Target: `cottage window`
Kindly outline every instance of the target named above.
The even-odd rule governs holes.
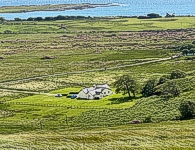
[[[106,92],[103,93],[106,94]]]
[[[110,93],[110,91],[107,92]]]

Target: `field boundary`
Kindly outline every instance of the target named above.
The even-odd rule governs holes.
[[[29,106],[28,105],[32,106],[36,106],[49,107],[64,107],[66,109],[95,109],[93,110],[98,109],[107,109],[118,110],[122,110],[127,108],[108,107],[104,107],[92,106],[83,106],[69,105],[49,104],[32,103],[24,102],[14,102],[0,101],[0,104],[9,105],[25,105]]]

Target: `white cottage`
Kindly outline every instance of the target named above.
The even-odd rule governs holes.
[[[102,84],[104,85],[93,85],[93,87],[87,88],[82,89],[79,93],[78,92],[77,98],[88,99],[100,99],[104,97],[112,94],[112,92],[110,88],[107,84]]]

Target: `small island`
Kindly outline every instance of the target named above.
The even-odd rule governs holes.
[[[104,7],[121,6],[118,4],[107,3],[103,4],[93,4],[87,3],[83,3],[81,4],[57,4],[51,5],[53,4],[39,5],[28,5],[12,6],[4,6],[0,7],[0,13],[23,13],[27,12],[44,11],[58,11],[75,10],[80,10],[99,7]]]

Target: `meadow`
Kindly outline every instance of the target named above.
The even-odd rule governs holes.
[[[15,21],[7,22],[0,24],[0,56],[4,58],[0,60],[0,131],[1,135],[0,148],[5,149],[100,149],[108,149],[189,149],[194,149],[194,120],[180,121],[179,119],[181,115],[178,108],[183,100],[190,99],[195,100],[195,66],[194,56],[190,61],[187,57],[182,57],[159,62],[121,68],[117,67],[166,58],[170,58],[170,56],[177,54],[180,46],[185,43],[192,43],[195,39],[195,31],[193,27],[194,17],[175,18],[165,18],[145,20],[139,20],[134,18],[116,19],[110,19],[100,18],[89,20],[72,20],[50,21],[23,21],[19,22]],[[9,92],[2,92],[1,89],[5,89],[56,94],[60,93],[67,94],[70,92],[77,92],[84,87],[88,87],[94,84],[109,84],[113,91],[115,91],[113,84],[115,77],[125,74],[131,74],[138,82],[142,86],[149,79],[153,77],[159,78],[163,75],[169,74],[175,69],[179,69],[186,72],[187,76],[186,78],[174,80],[181,87],[181,96],[167,100],[159,96],[153,96],[146,98],[141,95],[139,91],[136,93],[136,97],[129,98],[125,95],[115,93],[100,100],[82,100],[72,99],[65,97],[57,98],[53,96],[37,94],[29,94]],[[146,123],[131,125],[130,121],[138,119],[144,122],[147,118],[151,118],[151,123]],[[68,30],[59,29],[61,24],[67,24]],[[55,59],[40,59],[45,56],[55,56]],[[84,71],[81,73],[72,73],[76,71]],[[107,69],[105,68],[113,67],[113,69]]]

